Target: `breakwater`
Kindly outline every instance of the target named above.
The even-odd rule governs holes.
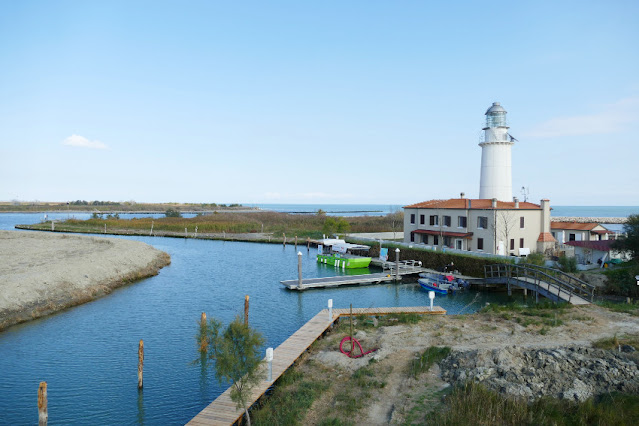
[[[626,217],[575,217],[571,216],[569,217],[551,217],[551,222],[565,222],[588,223],[592,223],[615,224],[624,224],[628,221]]]

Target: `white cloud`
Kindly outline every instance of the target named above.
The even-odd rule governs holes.
[[[605,134],[618,132],[626,130],[629,124],[639,122],[639,97],[623,99],[613,104],[606,105],[602,106],[602,111],[596,113],[577,116],[561,117],[554,118],[536,125],[533,129],[526,131],[522,136],[530,138],[553,138],[557,137],[586,135]]]
[[[77,135],[73,135],[67,138],[61,143],[64,145],[83,148],[96,149],[108,149],[107,145],[97,140],[91,141],[86,138],[82,136]]]

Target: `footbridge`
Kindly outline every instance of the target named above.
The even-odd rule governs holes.
[[[485,283],[508,285],[509,294],[511,285],[534,291],[538,300],[539,294],[553,301],[564,301],[576,305],[584,305],[589,304],[593,301],[595,288],[594,286],[556,269],[532,265],[499,264],[485,265]]]

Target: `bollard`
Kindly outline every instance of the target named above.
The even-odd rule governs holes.
[[[400,249],[398,248],[397,247],[395,251],[396,255],[396,276],[395,280],[398,281],[399,281],[399,263]]]
[[[298,288],[301,289],[302,287],[302,253],[300,252],[298,252]]]
[[[244,312],[244,324],[248,326],[249,312],[249,295],[246,295],[245,297]]]
[[[333,320],[332,307],[333,309],[333,299],[328,299],[328,316],[329,322]]]
[[[433,291],[429,291],[428,294],[430,301],[430,310],[432,313],[433,309],[433,302],[435,298],[435,292]]]
[[[48,422],[48,411],[47,404],[48,406],[47,397],[47,382],[40,382],[38,392],[38,405],[39,421],[38,426],[46,426]]]
[[[143,387],[143,374],[144,352],[144,346],[142,338],[139,343],[138,355],[139,359],[138,366],[138,389],[142,389]]]
[[[268,365],[268,374],[267,381],[272,381],[272,370],[273,352],[273,348],[271,347],[266,349],[266,358]]]

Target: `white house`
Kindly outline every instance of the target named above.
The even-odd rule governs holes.
[[[599,223],[585,223],[558,221],[553,221],[551,224],[551,233],[558,242],[563,244],[570,241],[595,241],[608,240],[610,234],[614,234],[614,232],[610,231]]]
[[[555,240],[550,233],[550,209],[549,200],[541,200],[540,204],[519,201],[505,202],[494,199],[467,199],[463,195],[459,198],[444,200],[432,200],[410,205],[404,207],[404,242],[424,245],[434,248],[448,247],[463,250],[515,256],[526,255],[533,252],[543,252],[547,249],[554,247]]]

